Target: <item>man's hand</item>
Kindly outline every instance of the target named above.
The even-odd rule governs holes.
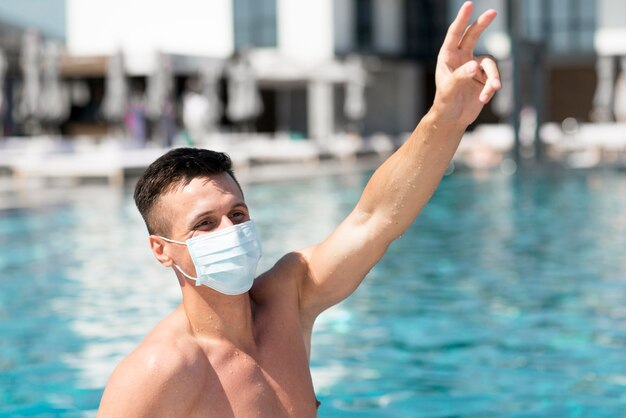
[[[456,18],[449,28],[438,57],[436,72],[436,85],[437,91],[432,110],[443,121],[455,122],[463,126],[467,126],[475,120],[485,104],[489,102],[497,90],[501,88],[498,70],[494,60],[489,57],[475,57],[473,51],[477,41],[482,33],[496,17],[496,10],[489,10],[483,13],[475,22],[468,26],[473,10],[473,3],[468,1],[463,4]]]

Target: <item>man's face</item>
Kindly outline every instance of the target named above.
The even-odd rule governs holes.
[[[228,173],[223,173],[213,176],[193,179],[188,185],[176,188],[161,197],[155,209],[161,212],[157,215],[163,219],[165,224],[169,224],[169,234],[165,237],[178,241],[185,241],[191,238],[232,226],[250,220],[250,215],[242,194],[236,183]],[[186,246],[177,244],[165,244],[167,253],[177,265],[187,272],[195,275],[195,270]]]

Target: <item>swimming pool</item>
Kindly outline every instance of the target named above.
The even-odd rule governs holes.
[[[464,172],[448,176],[417,222],[392,247],[354,296],[321,316],[315,328],[311,363],[317,394],[322,402],[320,417],[626,417],[626,174],[607,171],[522,173],[512,177],[494,173],[480,178]],[[58,191],[0,198],[20,202],[21,208],[0,210],[0,416],[93,416],[111,369],[179,301],[178,281],[151,256],[142,223],[128,191],[88,186],[67,193]],[[247,196],[264,242],[263,267],[267,268],[284,252],[322,239],[351,210],[368,178],[368,174],[320,178],[292,183],[256,185],[247,188]]]

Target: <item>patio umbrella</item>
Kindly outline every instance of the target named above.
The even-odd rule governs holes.
[[[222,72],[222,64],[208,63],[203,66],[201,74],[201,94],[207,99],[208,103],[206,114],[206,127],[208,132],[211,132],[215,130],[223,113],[223,107],[218,94],[218,82]]]
[[[367,80],[367,73],[363,66],[361,58],[357,56],[352,56],[347,58],[345,65],[346,65],[347,78],[346,87],[344,107],[344,113],[347,118],[352,121],[357,121],[362,119],[366,113],[365,88]]]
[[[102,114],[106,120],[114,124],[120,125],[123,121],[126,114],[128,103],[128,87],[127,83],[123,56],[121,51],[119,51],[108,59],[107,70],[105,85],[105,91],[101,109]]]
[[[626,57],[621,57],[621,71],[616,84],[615,88],[614,111],[616,121],[621,122],[626,122]]]
[[[59,46],[49,41],[45,46],[43,53],[43,69],[40,99],[40,114],[41,120],[52,126],[57,126],[68,118],[70,111],[70,99],[68,87],[62,84],[59,74]]]
[[[4,52],[0,47],[0,136],[4,136],[4,120],[5,110],[4,87],[6,71],[8,66],[5,53]]]
[[[146,111],[147,115],[150,119],[157,120],[164,115],[165,107],[167,103],[171,98],[173,86],[171,63],[169,59],[165,54],[159,53],[157,56],[157,63],[154,72],[148,77],[146,96]]]
[[[34,133],[39,130],[40,114],[40,108],[39,103],[41,91],[40,72],[40,39],[38,34],[33,31],[28,31],[23,34],[20,64],[22,75],[22,84],[15,115],[17,120],[25,123],[25,130],[28,133]]]
[[[498,116],[504,119],[508,118],[513,112],[514,99],[513,94],[513,63],[511,58],[501,59],[499,63],[499,67],[502,84],[502,89],[497,93],[493,99],[492,106],[493,112]]]
[[[600,56],[596,58],[596,65],[597,83],[593,101],[593,108],[591,112],[591,119],[595,122],[607,122],[612,120],[612,104],[615,100],[614,81],[615,77],[614,70],[614,62],[612,56]]]
[[[232,121],[236,123],[252,120],[262,112],[263,108],[261,98],[258,90],[256,76],[247,54],[243,53],[235,56],[226,70],[228,81],[227,89],[228,91],[228,102],[226,110],[227,117]]]
[[[190,143],[197,143],[202,140],[206,135],[209,122],[208,118],[210,111],[209,99],[200,93],[200,89],[197,80],[188,80],[187,87],[183,95],[182,102],[182,123],[188,135]]]
[[[205,138],[207,134],[213,132],[217,129],[217,125],[222,113],[222,105],[218,96],[218,87],[217,83],[219,79],[221,71],[221,65],[213,63],[207,63],[202,68],[201,72],[198,77],[188,80],[185,92],[183,96],[183,105],[182,118],[185,129],[189,135],[191,142],[198,142]]]
[[[154,137],[163,145],[169,145],[173,136],[174,126],[174,105],[172,101],[172,97],[174,85],[171,62],[168,56],[162,53],[158,53],[156,66],[154,71],[148,79],[146,95],[146,116],[152,121]]]

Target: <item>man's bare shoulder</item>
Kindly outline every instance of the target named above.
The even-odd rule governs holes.
[[[307,271],[307,261],[299,251],[295,251],[289,253],[284,256],[271,268],[258,277],[255,281],[252,289],[251,294],[256,303],[270,302],[273,306],[279,300],[286,302],[297,302],[299,284],[303,277]]]
[[[132,417],[184,416],[184,411],[193,407],[201,388],[205,386],[209,375],[206,371],[210,364],[192,335],[185,329],[186,325],[179,316],[180,312],[174,312],[155,327],[134,351],[129,354],[115,369],[107,385],[101,403],[98,417]]]

